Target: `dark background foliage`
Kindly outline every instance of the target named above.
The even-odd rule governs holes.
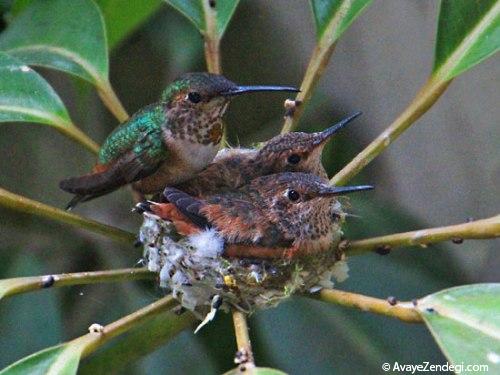
[[[494,78],[500,73],[498,58],[490,59],[458,79],[427,115],[355,180],[376,184],[377,192],[352,197],[352,212],[360,216],[349,219],[347,235],[356,238],[461,222],[468,217],[488,217],[498,212],[499,163],[494,156],[500,142],[498,92]],[[389,0],[373,4],[341,38],[330,64],[300,124],[301,130],[318,130],[359,109],[365,114],[331,143],[324,153],[325,166],[332,175],[386,126],[403,109],[425,79],[431,67],[437,9],[434,1],[405,2]],[[426,361],[442,364],[445,360],[426,328],[300,298],[293,298],[277,308],[255,314],[249,321],[258,365],[277,367],[292,374],[379,373],[382,362],[419,363]],[[151,284],[131,283],[72,287],[13,297],[0,305],[0,367],[37,350],[83,334],[92,322],[108,323],[158,297],[163,293]],[[308,3],[300,0],[242,1],[222,43],[222,62],[224,73],[236,82],[299,84],[314,44],[314,33]],[[340,288],[383,298],[392,295],[409,300],[444,288],[467,283],[498,280],[500,265],[494,253],[499,241],[469,241],[459,246],[450,244],[399,251],[385,257],[370,255],[350,260],[350,277]],[[38,218],[0,209],[0,277],[97,270],[133,266],[141,256],[140,249],[115,244],[103,238]],[[111,52],[111,82],[130,113],[155,100],[165,85],[182,72],[204,70],[202,39],[189,22],[165,4]],[[0,125],[0,185],[10,190],[62,208],[69,197],[57,188],[59,179],[85,171],[94,159],[84,149],[46,127],[21,124]],[[121,373],[217,374],[231,368],[235,345],[230,316],[222,314],[196,336],[188,330],[153,354]],[[248,145],[264,140],[280,131],[283,109],[279,98],[256,95],[235,100],[226,119],[232,144]],[[58,91],[76,123],[95,140],[100,141],[117,125],[89,85],[59,73],[38,69]],[[131,199],[126,188],[114,194],[82,206],[77,210],[83,215],[136,232],[141,218],[130,213]]]

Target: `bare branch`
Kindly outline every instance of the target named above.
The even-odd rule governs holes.
[[[411,302],[397,302],[391,303],[387,300],[380,299],[359,294],[332,289],[323,289],[315,296],[320,300],[331,303],[377,314],[392,317],[408,323],[422,323],[423,321],[420,315]]]
[[[451,80],[447,81],[442,81],[433,76],[420,90],[410,104],[388,128],[373,141],[349,163],[330,180],[330,183],[334,185],[342,185],[346,183],[355,176],[378,155],[383,151],[431,107],[439,98],[451,82]]]
[[[426,229],[377,237],[349,242],[348,240],[342,244],[346,249],[346,254],[351,255],[356,255],[383,248],[388,250],[392,248],[406,246],[414,246],[418,245],[425,246],[434,243],[453,240],[459,242],[465,239],[484,239],[500,237],[500,214],[499,215],[489,218],[456,225]]]
[[[13,193],[1,188],[0,189],[0,205],[27,214],[32,214],[70,225],[76,227],[86,229],[95,233],[104,235],[114,240],[130,244],[135,240],[136,236],[129,232],[86,218],[42,203]]]

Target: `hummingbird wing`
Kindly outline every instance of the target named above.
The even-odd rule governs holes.
[[[70,209],[79,202],[86,201],[111,192],[126,184],[137,181],[154,173],[158,168],[162,161],[168,158],[169,152],[162,139],[162,130],[160,126],[148,126],[153,119],[150,114],[143,110],[128,122],[123,124],[114,132],[107,139],[100,154],[100,162],[94,168],[92,173],[77,177],[66,179],[60,182],[60,189],[76,195],[66,208]]]
[[[206,200],[196,198],[175,188],[167,187],[163,193],[165,198],[169,202],[192,223],[201,228],[215,227],[228,243],[235,243],[273,247],[280,246],[287,247],[291,245],[293,241],[284,237],[277,225],[270,221],[262,210],[245,197],[241,192],[228,192],[224,194],[212,196]],[[170,218],[162,217],[173,221],[171,217],[177,215],[173,214]],[[167,212],[166,208],[163,212]]]

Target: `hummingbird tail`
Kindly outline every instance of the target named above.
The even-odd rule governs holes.
[[[75,195],[68,203],[65,208],[66,211],[70,211],[75,207],[83,200],[84,200],[86,196],[84,195]]]
[[[70,210],[75,207],[78,203],[88,201],[111,192],[128,183],[127,181],[116,173],[115,169],[111,169],[101,172],[93,173],[77,177],[70,178],[60,181],[59,186],[61,189],[69,193],[75,194],[75,196],[67,205],[66,209]]]

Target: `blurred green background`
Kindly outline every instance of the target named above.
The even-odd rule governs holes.
[[[420,121],[355,180],[376,185],[376,192],[352,196],[352,212],[360,217],[351,217],[346,229],[348,237],[358,238],[463,222],[469,217],[484,218],[499,212],[500,160],[497,155],[500,144],[498,79],[500,71],[498,57],[487,60],[456,80],[440,100]],[[438,2],[386,0],[373,3],[343,36],[300,124],[300,130],[317,131],[359,109],[365,114],[335,139],[324,152],[324,164],[332,175],[386,127],[410,101],[431,70]],[[424,326],[404,323],[303,298],[293,298],[277,308],[255,314],[250,320],[257,365],[275,367],[293,374],[381,373],[382,362],[419,363],[426,361],[437,364],[446,361]],[[136,282],[49,290],[7,299],[0,305],[0,368],[34,351],[84,334],[91,323],[108,323],[158,298],[163,292],[151,284]],[[315,41],[314,30],[308,2],[299,0],[242,1],[222,41],[222,64],[225,76],[242,84],[300,84]],[[405,301],[451,286],[499,279],[500,262],[494,252],[500,246],[497,241],[474,241],[398,251],[386,257],[371,255],[350,259],[350,278],[340,288],[383,298],[393,295]],[[204,70],[202,37],[184,17],[159,0],[153,13],[111,51],[111,81],[129,113],[156,100],[164,86],[182,72]],[[135,266],[141,255],[141,249],[119,246],[99,236],[41,219],[0,208],[0,278]],[[17,123],[0,125],[0,186],[17,193],[62,208],[70,197],[58,189],[59,179],[85,172],[94,161],[90,153],[48,127]],[[119,374],[217,374],[232,368],[235,345],[230,317],[223,314],[196,335],[187,330],[162,348]],[[276,134],[282,125],[282,98],[255,94],[235,100],[226,118],[232,144],[250,145]],[[89,84],[52,71],[37,69],[50,81],[60,95],[76,123],[99,143],[117,124]],[[77,208],[79,214],[136,232],[141,218],[130,213],[131,197],[126,188]],[[4,14],[0,28],[7,26],[10,1],[0,1]]]

